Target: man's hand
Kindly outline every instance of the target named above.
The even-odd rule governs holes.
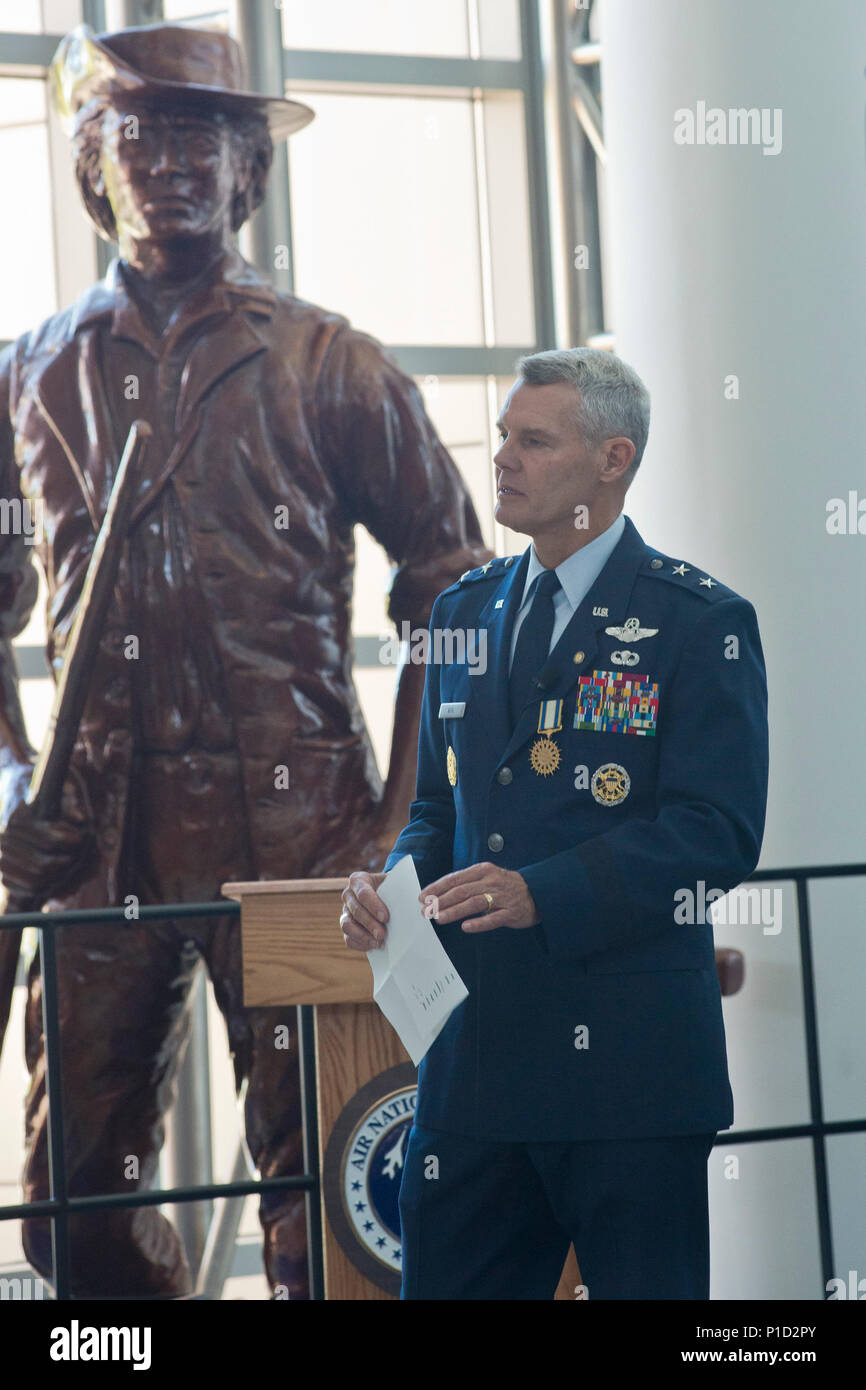
[[[346,945],[354,949],[366,952],[383,945],[385,937],[385,928],[389,915],[388,908],[375,891],[384,879],[386,874],[357,871],[352,873],[342,894],[343,908],[340,923]]]
[[[444,876],[425,888],[419,899],[433,917],[442,925],[464,918],[462,929],[467,932],[486,931],[500,927],[523,928],[539,924],[540,917],[525,880],[519,873],[485,862]],[[430,898],[437,900],[431,910]]]

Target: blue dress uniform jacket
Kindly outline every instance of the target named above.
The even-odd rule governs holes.
[[[420,737],[416,799],[386,867],[410,853],[422,884],[484,860],[522,873],[542,918],[538,926],[466,935],[457,921],[435,929],[469,991],[419,1066],[418,1124],[479,1139],[521,1142],[637,1138],[717,1131],[731,1126],[733,1110],[711,924],[688,918],[688,894],[734,889],[758,862],[765,815],[768,762],[765,670],[753,606],[699,568],[652,550],[628,518],[620,541],[550,655],[539,689],[510,731],[508,681],[510,634],[523,594],[529,556],[501,558],[467,574],[438,597],[432,612],[430,650],[461,650],[450,634],[465,634],[468,660],[428,664]]]

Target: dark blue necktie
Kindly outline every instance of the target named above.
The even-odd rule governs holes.
[[[533,693],[532,681],[547,661],[554,624],[554,596],[561,586],[555,570],[546,570],[534,580],[532,601],[519,630],[509,681],[510,710],[512,727],[516,724],[525,705]]]

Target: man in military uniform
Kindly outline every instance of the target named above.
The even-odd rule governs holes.
[[[378,344],[338,316],[275,290],[235,249],[234,234],[263,199],[273,143],[313,119],[308,107],[244,92],[239,48],[225,34],[155,25],[96,38],[85,26],[63,40],[51,74],[60,109],[69,122],[82,196],[91,219],[121,250],[105,281],[11,347],[0,362],[0,496],[41,505],[44,522],[37,547],[7,535],[0,557],[0,796],[4,810],[0,865],[6,889],[65,909],[217,899],[225,880],[321,876],[381,863],[409,808],[423,668],[406,667],[399,683],[393,757],[383,790],[351,676],[353,525],[363,523],[395,561],[389,611],[397,623],[426,624],[435,593],[486,553],[465,487],[425,413],[419,392]],[[194,969],[203,956],[225,1017],[252,1157],[263,1178],[303,1172],[296,1011],[243,1009],[237,920],[214,916],[152,925],[80,926],[58,933],[57,949],[69,1192],[74,1195],[135,1190],[153,1180],[187,1024],[187,997]],[[114,600],[94,670],[59,822],[38,822],[22,799],[32,770],[10,642],[26,623],[35,598],[34,548],[48,583],[48,656],[58,671],[127,430],[138,416],[153,426]],[[177,1233],[155,1207],[80,1215],[71,1221],[72,1289],[78,1297],[180,1295],[192,1286]],[[269,1193],[261,1205],[268,1278],[292,1298],[307,1295],[304,1196]],[[33,963],[27,1019],[27,1200],[48,1196],[48,1152],[38,962]],[[48,1222],[31,1220],[23,1224],[25,1251],[41,1274],[51,1274]]]
[[[495,458],[499,522],[533,538],[529,550],[468,572],[435,601],[431,627],[487,629],[488,665],[482,676],[457,663],[428,669],[420,736],[416,801],[385,867],[411,853],[440,937],[469,991],[421,1062],[416,1117],[409,1141],[400,1197],[406,1298],[552,1298],[570,1240],[590,1299],[706,1299],[709,1295],[707,1159],[717,1131],[731,1126],[733,1114],[711,924],[682,912],[689,891],[733,889],[757,864],[764,824],[768,759],[764,663],[753,606],[693,563],[661,554],[645,543],[621,508],[646,444],[649,396],[637,375],[612,354],[581,348],[526,357],[500,417],[502,444]],[[350,947],[372,950],[385,933],[388,913],[376,891],[382,876],[358,871],[344,890],[343,931]]]

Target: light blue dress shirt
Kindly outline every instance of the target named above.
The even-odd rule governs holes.
[[[552,651],[578,607],[599,575],[619,540],[625,527],[625,517],[621,512],[611,525],[591,542],[577,550],[555,568],[561,586],[554,597],[554,624],[548,652]],[[512,633],[509,672],[520,628],[531,606],[529,591],[536,577],[545,570],[537,556],[533,545],[531,549],[522,602],[517,614]]]

